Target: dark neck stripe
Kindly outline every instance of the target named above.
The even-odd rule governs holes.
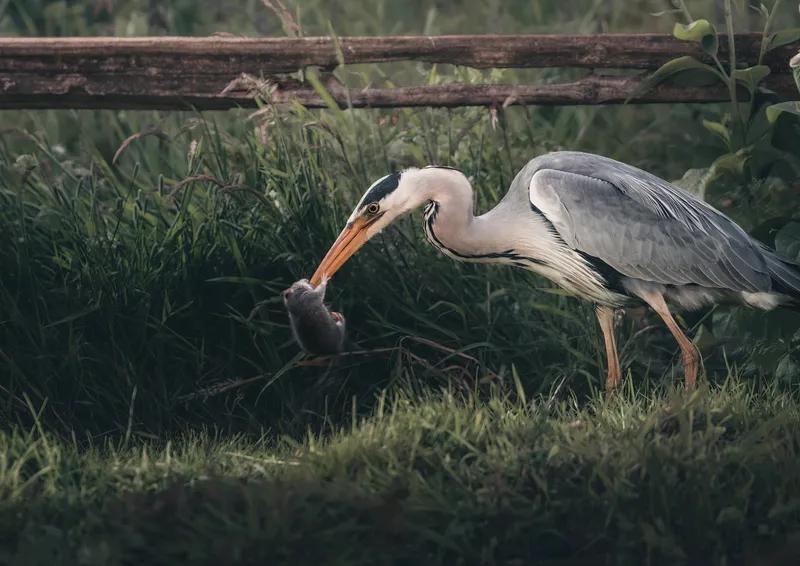
[[[427,239],[433,246],[458,258],[466,260],[493,259],[505,259],[515,263],[515,265],[522,266],[519,262],[527,262],[534,265],[542,265],[545,263],[540,260],[518,254],[512,249],[506,250],[502,252],[495,252],[483,254],[464,254],[446,246],[437,236],[434,229],[434,225],[439,209],[439,203],[435,201],[431,201],[425,208],[424,219],[424,229]]]

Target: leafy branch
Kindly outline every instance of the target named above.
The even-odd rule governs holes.
[[[694,19],[683,1],[679,0],[677,9],[688,23],[675,23],[672,34],[679,40],[696,42],[711,60],[714,65],[705,63],[692,56],[684,56],[668,61],[652,74],[643,85],[643,90],[648,90],[667,80],[674,80],[681,84],[707,85],[719,82],[728,88],[731,103],[732,125],[730,129],[717,122],[704,122],[707,128],[724,139],[730,153],[747,146],[753,117],[757,110],[756,97],[761,82],[771,73],[771,69],[762,62],[769,51],[800,39],[800,27],[773,32],[774,21],[783,0],[775,0],[770,10],[763,3],[757,8],[765,19],[758,61],[754,66],[738,68],[737,63],[732,2],[725,0],[724,7],[725,34],[728,47],[728,62],[726,66],[719,57],[719,35],[714,25],[706,19]],[[772,123],[783,111],[800,115],[800,102],[791,101],[774,104],[767,109],[767,116]],[[796,55],[791,63],[795,79],[800,90],[800,58]],[[740,104],[738,90],[743,86],[748,94],[747,105]]]

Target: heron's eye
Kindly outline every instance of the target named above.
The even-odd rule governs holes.
[[[367,205],[366,209],[366,213],[369,215],[374,215],[378,213],[380,209],[380,205],[378,203],[374,202]]]

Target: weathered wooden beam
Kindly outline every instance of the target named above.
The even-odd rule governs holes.
[[[648,92],[636,95],[642,84],[643,76],[629,77],[591,75],[571,83],[538,85],[476,85],[458,84],[389,88],[347,89],[335,83],[328,83],[326,89],[341,107],[368,108],[414,107],[505,106],[522,104],[541,105],[586,105],[623,103],[632,95],[631,103],[665,103],[670,102],[701,103],[727,101],[729,94],[726,88],[718,87],[688,87],[663,84]],[[61,79],[53,78],[39,81],[34,93],[29,90],[24,94],[0,93],[0,108],[36,109],[55,108],[98,109],[161,109],[184,110],[198,109],[215,110],[256,106],[256,94],[278,104],[295,101],[309,108],[321,108],[327,105],[314,89],[295,80],[283,79],[268,81],[244,80],[239,87],[211,91],[206,88],[198,88],[197,81],[177,82],[155,88],[140,88],[130,82],[121,84],[113,77],[97,79],[74,89],[73,76]],[[790,75],[776,75],[767,78],[764,85],[785,97],[797,96],[796,88]],[[259,88],[251,89],[246,84],[260,82]],[[743,90],[740,100],[748,99]],[[267,95],[264,88],[268,86],[271,92]]]
[[[78,73],[93,72],[147,75],[165,70],[198,74],[243,73],[274,73],[293,72],[302,67],[313,66],[332,69],[342,60],[348,64],[411,61],[460,65],[481,68],[531,68],[564,67],[654,69],[676,56],[691,55],[708,62],[707,57],[696,44],[678,40],[667,34],[599,34],[595,35],[477,35],[368,37],[246,38],[226,36],[199,37],[77,38],[0,38],[0,72]],[[760,34],[736,35],[737,61],[753,63],[757,60],[761,39]],[[787,72],[789,58],[798,50],[796,44],[781,47],[769,53],[765,62],[776,72]],[[727,39],[720,35],[720,57],[727,59]]]
[[[175,38],[0,38],[0,108],[123,108],[218,109],[255,105],[249,89],[230,89],[231,82],[244,75],[266,78],[279,87],[272,100],[279,102],[295,100],[314,108],[323,104],[316,91],[284,75],[310,65],[333,69],[341,59],[348,63],[373,63],[410,60],[488,67],[586,67],[653,68],[674,57],[689,54],[703,57],[695,45],[664,35],[644,34],[585,36],[465,36],[313,38],[239,38],[233,37]],[[354,89],[348,93],[336,84],[329,85],[338,101],[359,107],[494,105],[512,100],[528,104],[605,104],[622,102],[635,92],[642,78],[591,77],[571,84],[518,86],[460,85],[390,89]],[[632,100],[636,102],[706,102],[726,99],[722,89],[663,87]],[[742,34],[737,40],[738,61],[756,58],[761,39],[755,34]],[[773,51],[768,58],[774,73],[788,73],[788,60],[797,47],[790,45]],[[788,75],[776,74],[770,79],[774,89],[788,96],[794,94]]]

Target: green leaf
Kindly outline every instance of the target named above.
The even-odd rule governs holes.
[[[711,86],[717,84],[719,81],[718,75],[711,74],[704,69],[696,70],[692,69],[680,73],[670,80],[670,83],[679,86],[696,87]]]
[[[749,158],[748,153],[742,150],[732,153],[727,153],[720,156],[706,169],[698,171],[695,177],[696,183],[692,189],[695,193],[700,195],[704,200],[722,205],[725,199],[731,199],[731,185],[732,179],[740,179]]]
[[[773,124],[782,113],[787,113],[800,116],[800,101],[788,101],[772,105],[766,108],[766,113],[768,120]]]
[[[770,74],[770,68],[765,65],[757,65],[755,66],[743,69],[737,69],[733,71],[733,78],[738,82],[746,86],[751,93],[755,90],[759,82]]]
[[[695,41],[700,43],[704,51],[712,56],[716,56],[718,49],[718,40],[716,31],[713,24],[704,19],[699,19],[687,25],[676,23],[673,29],[673,35],[678,39],[686,41]]]
[[[776,32],[771,35],[768,47],[768,51],[794,42],[800,40],[800,28],[788,28],[790,29],[781,30]]]
[[[719,136],[726,144],[726,145],[730,145],[730,134],[727,128],[721,123],[703,119],[702,123],[705,128],[711,132]]]
[[[714,177],[725,173],[742,174],[745,166],[748,160],[748,155],[743,151],[741,150],[737,152],[725,154],[717,158],[712,164],[710,168],[710,175]]]
[[[672,60],[664,64],[645,80],[628,98],[626,102],[632,98],[647,92],[659,84],[668,79],[690,72],[694,75],[699,74],[704,74],[710,78],[715,77],[724,83],[724,77],[715,69],[709,65],[705,64],[690,56],[683,56]]]
[[[775,247],[777,252],[788,259],[795,260],[800,256],[800,222],[793,221],[788,223],[777,232],[775,239]]]

